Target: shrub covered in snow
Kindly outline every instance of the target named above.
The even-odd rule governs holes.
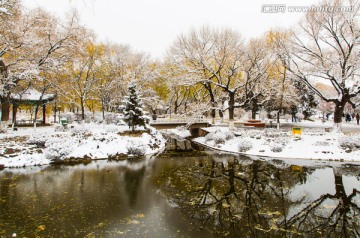
[[[128,154],[137,156],[141,156],[145,155],[146,151],[146,146],[142,144],[134,142],[135,141],[129,141],[127,145]]]
[[[77,119],[76,115],[72,112],[65,112],[67,113],[62,113],[60,114],[60,118],[66,118],[67,122],[67,123],[71,124],[72,123]]]
[[[117,124],[122,121],[123,116],[120,114],[119,113],[107,112],[103,115],[102,112],[97,112],[97,113],[89,115],[88,114],[85,116],[89,117],[89,121],[90,119],[92,123],[93,122],[97,124]]]
[[[226,140],[230,140],[234,138],[235,138],[235,136],[233,132],[229,131],[225,133],[225,138]]]
[[[100,116],[97,117],[96,114],[95,114],[92,112],[85,112],[85,117],[84,122],[87,123],[95,122],[100,120]]]
[[[339,145],[343,148],[345,149],[348,148],[352,150],[359,149],[360,147],[360,135],[355,135],[351,136],[347,136],[341,137],[339,139]]]
[[[45,157],[50,160],[62,160],[66,158],[73,150],[75,143],[72,139],[63,137],[52,137],[51,139],[50,137],[46,143],[46,147],[44,150]]]
[[[239,152],[245,152],[251,149],[253,146],[252,142],[246,139],[240,139],[238,143],[238,148]]]
[[[226,137],[224,133],[220,132],[216,132],[213,136],[213,138],[212,138],[215,144],[221,144],[225,143],[226,139]]]
[[[31,135],[27,142],[28,144],[32,144],[37,146],[38,147],[45,147],[46,142],[47,138],[46,139],[45,135]]]
[[[260,135],[261,136],[263,132],[259,130],[247,130],[246,133],[247,136],[251,138],[255,138]]]
[[[105,133],[118,133],[122,131],[122,128],[116,125],[112,124],[108,125],[106,125],[105,129]]]
[[[78,135],[89,134],[91,133],[90,130],[85,127],[79,126],[78,126],[74,128],[73,127],[72,131],[74,135]]]
[[[274,143],[270,145],[270,148],[272,152],[274,152],[278,153],[283,151],[284,145],[281,143]]]
[[[275,142],[284,146],[286,146],[289,142],[289,137],[285,136],[280,136],[282,137],[279,137],[274,140]]]

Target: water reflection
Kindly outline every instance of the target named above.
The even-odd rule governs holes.
[[[102,161],[85,166],[81,165],[70,167],[49,167],[35,173],[19,173],[15,170],[3,171],[0,175],[0,237],[10,237],[15,231],[19,237],[144,237],[213,237],[208,232],[204,233],[195,227],[168,204],[167,200],[162,197],[154,186],[151,178],[154,173],[163,167],[173,167],[166,165],[168,161],[164,161],[160,167],[154,163],[154,159],[147,159],[142,161],[124,162],[110,162]]]
[[[100,161],[86,165],[66,166],[40,168],[25,170],[0,170],[0,237],[9,237],[15,232],[21,237],[204,237],[359,237],[360,172],[359,167],[349,166],[336,166],[332,167],[320,165],[292,166],[281,161],[268,162],[230,155],[192,151],[189,142],[170,144],[168,150],[156,158],[117,162]]]
[[[359,176],[350,171],[360,171],[355,168],[351,169],[347,167],[325,168],[291,166],[284,164],[279,164],[233,157],[224,159],[224,154],[220,157],[215,155],[210,159],[202,159],[192,164],[184,165],[162,173],[158,184],[172,203],[179,207],[182,212],[196,221],[198,225],[222,236],[241,237],[359,237],[360,222],[359,218],[360,192]]]

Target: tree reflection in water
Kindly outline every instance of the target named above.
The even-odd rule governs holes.
[[[346,194],[342,175],[346,175],[346,171],[340,169],[334,170],[335,184],[335,193],[327,193],[314,200],[302,195],[295,198],[290,195],[300,189],[300,185],[305,184],[311,185],[312,175],[317,169],[308,167],[296,172],[292,171],[291,166],[280,163],[279,164],[233,157],[224,160],[224,155],[218,158],[214,154],[211,160],[200,159],[194,164],[182,165],[165,172],[156,180],[172,204],[178,206],[179,210],[195,220],[203,229],[210,229],[218,235],[236,237],[359,237],[359,192],[358,188],[352,188],[351,194]]]

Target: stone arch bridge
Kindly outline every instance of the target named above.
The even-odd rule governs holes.
[[[163,119],[151,120],[149,125],[159,130],[166,129],[174,129],[181,126],[184,126],[189,129],[190,133],[194,137],[200,136],[200,129],[206,127],[210,127],[211,125],[209,122],[203,119],[199,118],[182,118],[176,119],[178,118],[165,118],[167,119]]]

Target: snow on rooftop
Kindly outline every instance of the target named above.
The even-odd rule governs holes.
[[[50,100],[54,99],[55,95],[53,94],[43,94],[40,92],[32,88],[29,88],[24,91],[16,94],[12,94],[11,99],[15,100],[34,101],[38,101],[42,100],[43,101]]]

